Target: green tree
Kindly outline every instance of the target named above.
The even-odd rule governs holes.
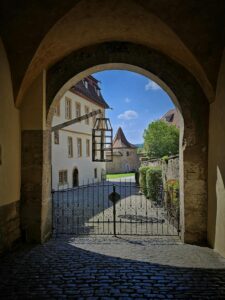
[[[144,148],[142,147],[138,147],[137,150],[137,154],[143,154],[144,152]]]
[[[166,155],[173,155],[178,153],[179,151],[179,129],[176,128],[176,126],[167,124],[165,121],[159,120],[149,124],[147,129],[145,129],[144,134],[144,148],[149,158],[160,158]]]

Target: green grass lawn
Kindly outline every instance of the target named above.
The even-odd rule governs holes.
[[[112,179],[126,177],[130,177],[135,175],[135,173],[120,173],[116,174],[107,174],[107,179]]]

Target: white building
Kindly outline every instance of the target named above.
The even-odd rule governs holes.
[[[92,162],[92,130],[97,116],[85,120],[63,128],[52,133],[52,188],[55,190],[59,188],[73,187],[95,181],[100,181],[103,174],[105,174],[105,162]],[[101,109],[104,117],[105,111],[108,106],[101,94],[98,82],[94,77],[88,76],[65,93],[55,110],[55,114],[51,125],[54,126],[96,110]]]

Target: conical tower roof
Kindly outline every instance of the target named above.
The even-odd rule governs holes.
[[[121,127],[119,127],[113,141],[113,148],[136,148],[136,146],[128,142]]]

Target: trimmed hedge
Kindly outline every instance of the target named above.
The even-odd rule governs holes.
[[[157,201],[159,197],[159,195],[160,189],[162,185],[162,172],[161,168],[157,167],[148,167],[147,166],[139,168],[140,176],[139,182],[141,190],[147,198],[152,199],[150,200]]]
[[[146,183],[146,173],[149,167],[145,166],[141,167],[139,169],[139,182],[141,191],[146,195],[147,191],[146,186],[147,188]]]
[[[146,173],[146,181],[147,193],[147,197],[153,201],[158,201],[159,199],[160,194],[160,190],[162,186],[162,172],[161,168],[157,167],[149,167],[149,168]]]

